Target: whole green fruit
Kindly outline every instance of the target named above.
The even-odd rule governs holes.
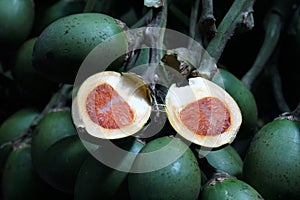
[[[69,136],[77,135],[76,129],[75,128],[72,122],[70,110],[68,109],[69,110],[64,110],[52,111],[48,113],[40,120],[35,129],[32,135],[32,145],[33,161],[38,161],[42,158],[42,154],[44,154],[52,145],[60,140]]]
[[[31,154],[31,147],[25,144],[21,144],[20,146],[12,151],[9,156],[6,163],[2,179],[2,186],[3,198],[7,200],[32,199],[71,199],[71,198],[55,190],[43,181],[38,175],[32,163]]]
[[[26,40],[29,35],[33,25],[35,12],[34,8],[34,4],[32,0],[0,0],[0,31],[1,29],[0,36],[0,49],[2,50],[6,48],[15,47],[21,43]]]
[[[47,113],[38,123],[32,135],[32,160],[40,176],[53,187],[64,192],[72,193],[77,172],[79,171],[81,164],[87,155],[87,151],[81,142],[72,121],[70,109],[67,110],[60,110]]]
[[[0,146],[16,138],[22,134],[30,125],[34,119],[38,116],[39,112],[36,108],[26,107],[28,108],[23,108],[17,111],[11,115],[1,124],[0,129]],[[7,146],[0,149],[0,170],[2,170],[4,166],[6,160],[8,156],[12,150],[12,146]]]
[[[86,158],[90,154],[86,149],[77,135],[73,135],[75,136],[70,136],[62,139],[54,144],[45,152],[44,157],[42,161],[42,165],[38,168],[43,172],[42,178],[47,182],[53,187],[61,191],[71,194],[73,194],[76,178],[82,164]]]
[[[58,19],[45,28],[38,38],[34,47],[33,54],[33,61],[35,69],[43,76],[53,81],[72,84],[75,81],[76,75],[82,63],[88,54],[99,44],[105,40],[117,34],[122,32],[122,28],[119,23],[113,18],[107,15],[98,13],[79,13],[66,16]],[[123,52],[124,55],[127,50],[127,39],[124,33],[124,37],[114,40],[110,40],[110,48],[104,51],[110,55],[114,56],[116,52]],[[99,70],[104,69],[109,66],[102,66],[101,61],[98,60],[90,65],[99,65],[100,62]],[[87,68],[85,72],[88,72],[89,69]],[[92,68],[96,66],[88,66]]]
[[[244,158],[247,147],[248,149],[249,142],[252,137],[257,129],[258,114],[258,110],[255,97],[251,91],[246,87],[244,83],[235,76],[232,73],[225,69],[219,68],[219,72],[213,77],[212,81],[225,89],[234,99],[238,105],[241,111],[242,117],[242,123],[236,138],[231,145],[235,148],[242,158]]]
[[[255,189],[246,183],[238,179],[232,177],[228,177],[222,178],[224,177],[220,178],[214,178],[209,181],[203,188],[200,195],[200,200],[230,200],[228,199],[237,200],[262,200],[263,198]]]
[[[85,161],[81,167],[79,172],[77,176],[75,188],[74,193],[74,200],[97,199],[129,199],[127,180],[127,176],[128,172],[124,171],[120,171],[111,167],[106,165],[100,161],[95,158],[94,156],[90,155]],[[126,151],[134,153],[138,153],[144,145],[135,139],[130,138],[128,139],[126,138],[124,143],[119,146]],[[126,156],[120,158],[120,163],[125,163],[125,165],[132,166],[133,157],[124,155]],[[98,150],[94,154],[102,154],[103,152],[100,145]]]
[[[267,124],[259,130],[252,140],[245,157],[243,169],[243,179],[258,191],[267,199],[273,200],[284,199],[299,199],[300,197],[300,151],[300,122],[287,119],[282,119],[278,118]]]
[[[39,113],[38,109],[30,107],[26,108],[23,108],[19,110],[14,113],[1,124],[0,129],[0,144],[2,144],[11,140],[17,137],[24,131],[28,128],[34,119]]]
[[[15,59],[15,63],[11,70],[14,79],[17,83],[20,89],[26,91],[31,97],[35,98],[39,97],[39,99],[45,96],[48,100],[53,92],[54,92],[57,87],[57,84],[44,78],[39,75],[33,67],[32,63],[32,59],[33,47],[37,39],[36,37],[27,40],[20,46],[17,52]]]
[[[258,112],[255,98],[250,90],[236,77],[231,73],[225,69],[219,68],[220,73],[218,73],[213,77],[212,81],[214,82],[225,89],[234,99],[238,105],[241,111],[243,120],[239,132],[238,137],[242,137],[243,138],[248,137],[256,131],[258,116]]]
[[[209,151],[210,152],[203,150],[199,149],[199,154],[204,157],[211,166],[216,169],[227,173],[232,176],[234,176],[238,178],[240,178],[242,174],[243,162],[240,156],[236,150],[230,145],[228,145],[220,149]]]
[[[132,169],[137,170],[142,173],[130,173],[128,176],[129,193],[132,200],[139,199],[149,199],[170,200],[181,199],[190,200],[188,199],[196,200],[199,194],[201,185],[201,173],[196,158],[190,148],[180,139],[166,136],[162,137],[156,138],[145,145],[139,153],[143,155],[156,154],[156,155],[145,160],[145,157],[138,155],[135,160]],[[156,164],[160,164],[163,162],[167,162],[165,167],[157,167]],[[146,172],[142,172],[145,168],[146,167],[153,166],[153,170],[146,170]]]

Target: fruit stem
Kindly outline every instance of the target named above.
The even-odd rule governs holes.
[[[140,18],[137,22],[130,27],[130,28],[135,29],[133,28],[138,28],[144,26],[146,24],[146,20],[150,17],[152,13],[150,9],[147,13],[146,11],[146,14]]]
[[[164,29],[166,26],[167,14],[167,10],[166,5],[162,6],[160,10],[155,9],[151,9],[153,10],[153,16],[154,16],[150,23],[146,26],[149,31],[148,33],[144,33],[150,38],[152,48],[150,49],[151,55],[150,59],[150,63],[159,63],[162,56],[161,54],[161,50],[163,46],[164,34]],[[152,27],[156,27],[153,30]]]
[[[296,121],[300,121],[300,102],[299,102],[296,108],[291,112],[285,112],[281,114],[278,118],[281,119],[286,119]]]
[[[268,16],[267,15],[265,30],[265,38],[263,43],[256,58],[254,63],[250,69],[242,78],[242,82],[250,89],[251,89],[252,84],[256,78],[264,68],[266,65],[266,63],[269,59],[278,43],[282,26],[282,21],[280,16],[274,13],[273,13]]]
[[[169,9],[170,13],[174,14],[174,15],[178,20],[182,22],[182,24],[186,26],[187,28],[189,25],[189,18],[179,9],[178,8],[176,5],[172,4],[172,1],[169,7]]]
[[[205,35],[205,37],[209,40],[215,36],[217,32],[216,23],[215,25],[216,20],[213,13],[213,0],[202,0],[202,13],[199,20],[198,25],[199,29],[203,31]]]
[[[297,120],[300,120],[300,102],[299,102],[295,110],[292,111],[293,116],[297,118]]]
[[[85,13],[89,13],[93,11],[95,7],[97,0],[86,0],[86,4],[83,11]]]
[[[278,117],[275,119],[286,119],[294,121],[300,121],[300,101],[297,106],[293,111],[289,112],[285,112],[283,113]]]
[[[161,6],[157,7],[151,7],[151,9],[153,16],[149,23],[148,22],[147,27],[144,32],[144,36],[147,41],[150,41],[149,48],[150,46],[150,55],[149,64],[144,74],[143,73],[143,78],[149,83],[150,93],[155,110],[159,110],[158,100],[157,97],[158,97],[156,89],[156,85],[160,79],[160,75],[168,76],[164,74],[157,75],[158,67],[164,67],[160,63],[163,56],[163,50],[162,52],[166,25],[167,23],[167,19],[168,9],[167,0],[157,1]]]
[[[193,39],[195,39],[197,23],[197,21],[199,9],[200,0],[195,0],[193,5],[192,5],[190,17],[189,30],[189,36]]]
[[[249,10],[252,10],[255,0],[236,0],[232,5],[227,13],[220,23],[220,24],[217,29],[217,33],[215,37],[210,41],[206,49],[210,56],[214,58],[215,62],[218,62],[219,59],[229,39],[233,36],[237,26],[242,22],[243,24],[245,17],[249,15]]]
[[[236,178],[232,176],[225,172],[216,172],[210,180],[208,181],[207,185],[210,185],[211,186],[228,179],[231,178]]]
[[[1,149],[7,146],[11,146],[15,147],[17,146],[24,141],[30,141],[31,139],[31,134],[34,128],[38,123],[44,116],[46,114],[52,110],[64,107],[68,98],[68,95],[72,86],[67,84],[63,84],[59,89],[52,97],[48,103],[39,115],[35,117],[27,129],[22,132],[18,137],[6,143],[4,143],[0,146],[0,150]]]
[[[288,35],[296,37],[298,24],[299,23],[298,21],[300,20],[298,20],[300,16],[300,2],[298,2],[295,6],[294,10],[289,23],[287,29],[288,29],[287,32]]]
[[[217,34],[211,40],[208,44],[205,52],[201,50],[199,53],[200,55],[201,61],[192,74],[202,74],[203,69],[205,69],[205,76],[208,79],[212,79],[217,72],[215,63],[217,63],[228,41],[232,36],[239,25],[249,22],[245,18],[247,19],[252,14],[252,10],[255,0],[235,0],[231,7],[225,16],[222,20],[217,30]],[[245,26],[248,27],[250,26]],[[209,55],[204,55],[207,54]]]
[[[27,137],[22,140],[17,142],[16,142],[12,144],[13,146],[13,150],[15,150],[21,148],[27,147],[30,146],[32,138]]]
[[[268,14],[266,15],[264,24],[265,34],[264,41],[252,66],[250,69],[241,79],[250,90],[253,83],[257,77],[265,67],[267,62],[275,49],[276,48],[280,38],[283,26],[287,17],[291,10],[295,0],[281,1],[283,0],[276,0],[272,6]]]
[[[289,112],[291,111],[284,97],[282,89],[282,83],[280,75],[278,69],[278,64],[280,48],[277,48],[273,54],[271,58],[269,63],[266,68],[267,76],[270,78],[273,90],[273,93],[278,107],[281,112]]]

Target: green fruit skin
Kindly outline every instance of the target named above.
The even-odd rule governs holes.
[[[258,191],[267,199],[273,200],[284,199],[300,199],[300,150],[300,123],[298,122],[285,119],[276,119],[267,124],[259,130],[252,140],[245,157],[243,169],[243,179]]]
[[[200,194],[200,200],[262,200],[263,198],[256,190],[246,183],[242,181],[235,178],[228,178],[226,179],[221,181],[216,183],[217,184],[210,184],[204,187]]]
[[[97,199],[129,199],[128,187],[127,182],[127,172],[121,171],[111,168],[95,158],[94,156],[90,155],[85,161],[81,167],[80,171],[77,176],[74,194],[74,200]],[[123,146],[124,150],[135,153],[137,153],[141,150],[144,145],[136,140],[132,141],[126,141],[126,143],[119,146]],[[128,158],[124,157],[121,162],[132,164],[132,160],[128,160]],[[97,153],[101,154],[101,147]]]
[[[153,140],[146,144],[139,153],[147,153],[156,151],[162,148],[167,148],[167,151],[162,151],[154,160],[147,162],[147,164],[161,162],[168,159],[169,155],[177,151],[184,150],[183,154],[170,164],[168,166],[148,172],[142,173],[130,173],[128,176],[129,193],[132,200],[139,199],[147,200],[145,199],[173,200],[178,199],[193,200],[197,199],[200,191],[201,183],[201,173],[195,156],[188,146],[179,139],[165,136]],[[142,160],[141,156],[137,156],[133,166],[139,169],[144,167],[146,163]],[[173,140],[173,143],[169,142]]]
[[[4,46],[6,48],[19,45],[21,43],[26,40],[30,33],[34,20],[35,11],[34,10],[34,5],[32,0],[0,0],[0,31],[1,29],[0,38],[0,46],[1,50]]]
[[[74,193],[74,200],[87,199],[118,199],[117,195],[121,196],[126,199],[128,199],[128,193],[125,182],[127,174],[123,172],[115,170],[101,163],[92,156],[89,156],[82,166],[77,177]]]
[[[85,58],[93,48],[108,38],[122,32],[121,28],[114,18],[110,17],[110,16],[98,13],[80,13],[63,17],[55,21],[45,28],[38,38],[33,51],[33,58],[34,68],[45,77],[53,81],[72,84],[75,80],[78,70]],[[127,52],[127,40],[124,33],[124,39],[111,40],[110,48],[118,48],[118,51]],[[99,66],[99,67],[104,69],[108,66]],[[99,65],[99,58],[95,64]],[[107,52],[111,52],[109,48]]]
[[[223,148],[218,150],[210,151],[205,157],[210,165],[216,169],[223,171],[229,174],[238,178],[240,178],[242,174],[243,162],[239,154],[238,153],[232,146],[228,145]]]
[[[258,117],[258,113],[257,108],[256,101],[252,93],[241,81],[228,71],[220,68],[220,73],[213,77],[212,81],[222,87],[231,95],[238,105],[241,111],[242,117],[242,124],[240,128],[238,136],[240,136],[243,138],[248,137],[253,134],[256,130]]]
[[[33,133],[32,138],[32,157],[33,163],[37,170],[39,175],[47,182],[54,187],[55,187],[64,191],[69,192],[68,188],[70,188],[69,184],[64,187],[57,187],[61,183],[54,184],[52,180],[48,180],[49,174],[49,170],[56,170],[55,165],[62,166],[64,162],[78,162],[73,160],[62,160],[71,157],[82,148],[75,145],[72,149],[71,144],[64,147],[63,149],[61,144],[59,144],[63,139],[72,136],[77,136],[77,132],[72,121],[71,114],[70,110],[61,110],[47,113],[39,122],[36,127]],[[52,161],[55,162],[48,166],[44,163],[51,162],[50,158],[56,160],[54,159],[60,160],[61,164],[56,161]],[[57,155],[52,155],[59,150],[57,150],[57,147],[61,148],[61,152],[57,153]],[[71,173],[78,166],[74,166],[73,165],[74,169],[69,169]],[[62,179],[68,179],[68,176],[62,177]],[[53,175],[53,171],[50,174]],[[58,147],[55,146],[58,144]],[[57,158],[54,157],[57,156]],[[49,159],[49,161],[46,160]]]
[[[34,118],[38,116],[39,112],[36,108],[24,108],[17,111],[10,116],[1,124],[0,129],[0,145],[1,145],[14,139],[21,135],[30,125],[34,119]],[[0,166],[1,174],[6,160],[9,154],[12,150],[12,147],[8,146],[0,150]]]
[[[37,199],[71,199],[71,198],[55,190],[48,185],[39,177],[32,164],[31,155],[31,147],[27,145],[27,146],[20,147],[11,152],[8,158],[5,166],[3,175],[2,180],[2,186],[3,198],[6,200]]]
[[[70,136],[63,139],[57,142],[50,147],[44,155],[44,159],[42,161],[42,166],[39,167],[43,171],[42,175],[43,179],[50,184],[50,185],[58,190],[71,194],[73,194],[76,178],[82,164],[89,154],[89,153],[82,143],[80,139],[77,135],[73,135],[75,136]]]
[[[35,108],[27,107],[29,108],[23,108],[17,111],[8,118],[1,124],[0,129],[0,144],[2,144],[11,140],[17,137],[24,131],[28,128],[35,117],[39,114],[39,110]]]
[[[32,59],[33,47],[37,39],[36,37],[26,40],[19,48],[15,59],[15,63],[11,70],[14,79],[18,84],[22,91],[23,90],[30,92],[30,95],[35,97],[35,99],[38,95],[40,99],[42,95],[46,95],[47,98],[51,97],[50,96],[54,91],[57,87],[57,84],[46,79],[40,76],[33,67],[32,63]]]
[[[47,113],[39,122],[33,133],[32,138],[32,146],[33,160],[41,158],[41,155],[45,153],[53,144],[66,137],[74,135],[77,135],[77,132],[73,124],[70,110],[62,110],[58,111],[55,111]]]

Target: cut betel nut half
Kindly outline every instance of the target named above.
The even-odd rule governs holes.
[[[242,120],[240,109],[235,101],[224,89],[212,82],[204,78],[197,77],[189,79],[189,85],[180,87],[178,87],[174,84],[170,87],[166,97],[166,111],[170,122],[174,129],[183,137],[193,143],[206,147],[212,148],[219,147],[225,144],[231,143],[234,139],[240,127]]]
[[[149,90],[147,85],[141,77],[133,73],[120,73],[112,71],[105,71],[93,75],[86,79],[79,88],[77,94],[73,99],[72,110],[73,121],[77,128],[83,128],[89,134],[97,138],[110,139],[114,139],[123,138],[137,133],[147,122],[150,116],[151,110],[151,106],[149,98]]]

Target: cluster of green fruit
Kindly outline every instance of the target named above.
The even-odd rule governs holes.
[[[143,141],[133,135],[125,138],[108,140],[117,146],[137,156],[131,161],[126,157],[120,158],[120,162],[130,163],[132,169],[139,169],[165,160],[181,152],[170,164],[161,168],[141,173],[121,171],[106,165],[90,154],[89,149],[101,153],[102,145],[94,144],[79,137],[72,114],[72,91],[68,91],[63,94],[56,92],[66,85],[72,87],[78,71],[85,57],[99,44],[114,35],[122,32],[131,21],[124,16],[124,24],[116,16],[98,13],[104,10],[104,0],[94,1],[94,12],[84,13],[87,4],[83,1],[50,0],[46,1],[18,0],[0,0],[0,28],[4,30],[0,34],[0,87],[1,97],[0,140],[0,158],[1,198],[9,200],[14,199],[89,199],[183,199],[200,200],[213,199],[300,199],[300,157],[299,153],[300,137],[300,125],[298,117],[293,115],[274,119],[260,127],[256,100],[252,92],[229,70],[219,67],[220,71],[211,81],[220,86],[235,100],[241,112],[242,123],[233,142],[209,150],[195,143],[188,145],[189,138],[174,137],[178,133],[168,123],[156,137]],[[127,36],[123,34],[123,41],[115,41],[114,46],[127,52],[128,44]],[[165,149],[152,160],[147,161],[138,155],[157,151]],[[136,61],[148,60],[150,52],[144,51]],[[123,62],[115,62],[113,70],[121,69]],[[49,107],[49,99],[54,100],[55,104]],[[136,12],[131,9],[131,14]]]
[[[225,199],[231,197],[235,199],[262,199],[261,194],[267,199],[297,199],[299,195],[299,189],[297,184],[299,180],[298,169],[299,156],[296,151],[298,147],[297,138],[299,134],[299,122],[281,119],[275,120],[259,131],[248,150],[244,162],[234,147],[230,145],[209,152],[193,146],[189,147],[182,141],[168,136],[159,137],[144,145],[133,138],[120,139],[119,144],[123,148],[132,152],[151,152],[167,146],[168,150],[156,157],[152,162],[164,160],[177,150],[185,152],[176,161],[165,167],[155,171],[143,173],[126,173],[106,166],[89,154],[76,132],[71,117],[70,110],[60,110],[47,113],[38,124],[33,133],[31,143],[22,142],[14,146],[7,146],[1,150],[1,163],[2,191],[5,199],[36,199],[40,198],[77,199],[176,199],[184,198],[189,199],[220,199]],[[12,140],[20,135],[30,124],[33,119],[39,114],[38,110],[30,108],[24,108],[11,116],[1,125],[0,132],[1,144]],[[207,179],[211,174],[210,169],[225,173],[226,176]],[[133,162],[136,167],[145,165],[137,159]],[[174,144],[168,145],[174,139]],[[285,159],[288,153],[290,159]]]

